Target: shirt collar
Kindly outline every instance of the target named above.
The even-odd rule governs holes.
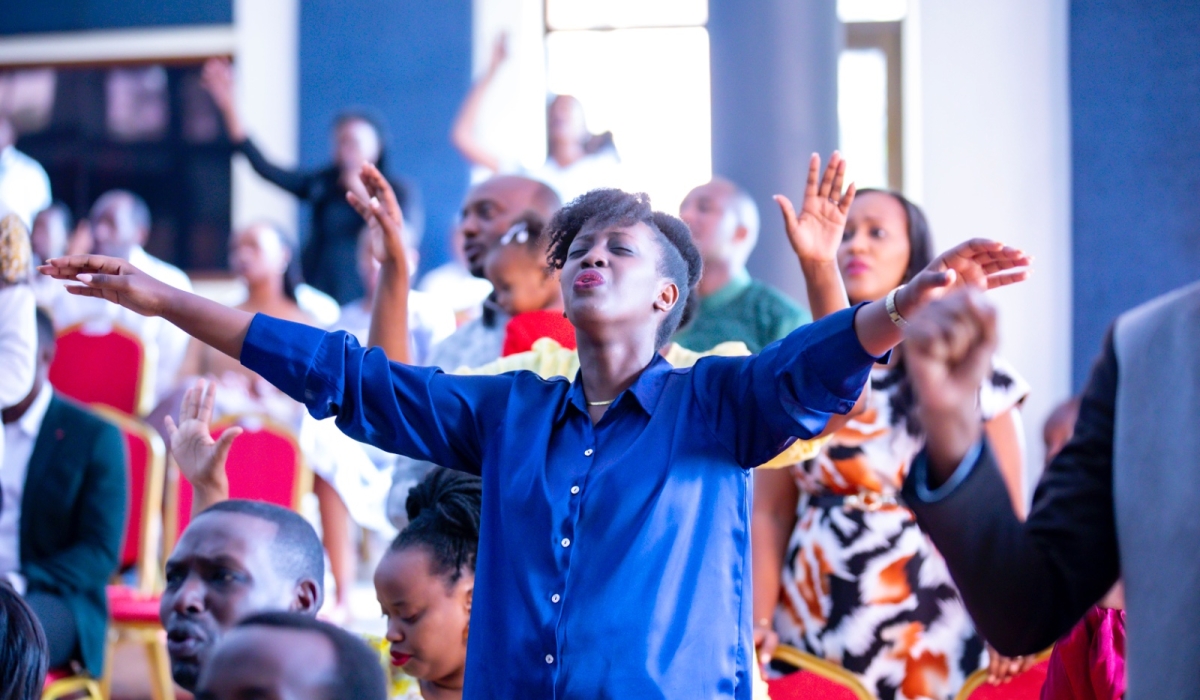
[[[622,403],[626,394],[630,394],[647,414],[653,414],[661,395],[666,375],[675,368],[659,354],[655,353],[653,358],[631,386],[615,398],[613,405]],[[578,371],[568,394],[568,401],[564,404],[557,417],[560,420],[568,407],[573,406],[582,413],[586,415],[588,411],[587,401],[581,379],[581,371]]]
[[[149,255],[140,245],[134,245],[131,249],[128,256],[128,262],[142,271],[153,275],[152,271],[148,270],[146,266],[149,261]]]
[[[48,408],[52,394],[51,384],[47,381],[42,384],[40,391],[22,417],[16,421],[16,426],[21,433],[30,438],[36,438]]]
[[[701,300],[702,304],[709,307],[718,307],[727,304],[739,295],[751,285],[752,279],[744,268],[734,273],[726,284],[720,289]]]

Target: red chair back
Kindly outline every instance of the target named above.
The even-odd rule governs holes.
[[[158,433],[142,422],[103,405],[98,405],[93,408],[122,431],[126,446],[128,513],[123,544],[120,554],[121,569],[137,565],[138,571],[139,590],[150,593],[156,581],[157,561],[156,553],[158,536],[161,531],[161,509],[163,488],[165,449]]]
[[[97,334],[86,330],[82,323],[67,328],[58,334],[55,357],[49,371],[50,383],[62,393],[86,404],[103,404],[133,416],[147,412],[146,377],[147,372],[145,350],[139,338],[134,334],[122,328],[114,326],[105,332]]]
[[[230,498],[263,501],[299,511],[303,496],[312,489],[312,475],[305,464],[302,453],[293,433],[285,427],[259,416],[228,416],[213,426],[212,434],[215,439],[228,427],[239,425],[244,431],[232,444],[226,465]],[[176,490],[177,496],[173,505],[175,523],[172,533],[177,539],[190,521],[193,495],[191,485],[184,479],[179,477]]]
[[[978,671],[971,677],[959,697],[968,700],[1039,700],[1042,688],[1045,682],[1049,663],[1048,659],[1043,659],[1008,682],[1000,685],[993,685],[986,682],[986,670],[982,672],[984,677],[977,678]]]
[[[771,700],[858,700],[858,696],[853,690],[830,679],[805,670],[800,670],[781,678],[768,680],[768,695]]]

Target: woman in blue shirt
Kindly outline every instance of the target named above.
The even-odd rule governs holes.
[[[358,440],[483,477],[483,503],[464,697],[724,697],[749,700],[754,659],[749,571],[749,468],[770,460],[793,440],[814,438],[854,405],[874,363],[901,340],[903,317],[954,285],[997,286],[1023,280],[1027,256],[997,243],[975,240],[953,249],[885,300],[861,305],[805,326],[752,357],[703,359],[690,369],[674,369],[656,351],[675,329],[686,295],[700,274],[699,257],[683,222],[651,209],[646,196],[598,189],[561,210],[550,223],[552,263],[559,268],[566,314],[576,327],[581,369],[575,380],[544,380],[527,371],[493,376],[461,376],[390,362],[380,349],[362,349],[351,337],[239,311],[169,288],[121,260],[91,256],[59,258],[40,268],[47,275],[82,282],[71,293],[105,298],[144,314],[159,315],[241,362]],[[836,250],[854,192],[841,189],[843,166],[836,158],[822,178],[814,155],[802,210],[787,226],[796,250]],[[399,208],[378,172],[366,165],[363,178],[371,199],[353,201],[377,226],[394,234],[402,224]],[[382,285],[405,261],[393,252],[384,253]]]

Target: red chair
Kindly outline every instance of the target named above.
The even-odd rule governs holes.
[[[296,438],[289,429],[263,416],[251,414],[230,415],[212,424],[212,434],[215,439],[226,429],[237,424],[245,430],[232,444],[226,465],[230,498],[264,501],[299,511],[304,496],[312,490],[313,476],[304,459]],[[177,467],[172,463],[168,477],[168,486],[164,516],[165,552],[173,550],[175,542],[190,521],[193,495],[191,485],[179,475]]]
[[[81,675],[73,675],[71,671],[61,670],[51,670],[46,677],[41,696],[41,700],[64,700],[68,698],[86,698],[90,700],[102,700],[103,696],[100,687],[95,680]]]
[[[101,334],[88,330],[86,324],[75,324],[58,333],[55,357],[49,371],[50,383],[62,393],[86,404],[104,404],[130,415],[144,415],[152,409],[153,389],[144,345],[136,334],[115,325]]]
[[[162,530],[161,512],[164,477],[165,448],[159,434],[141,421],[105,406],[99,405],[93,408],[120,429],[126,440],[128,473],[129,515],[120,560],[122,570],[133,566],[136,573],[136,585],[111,584],[107,591],[111,623],[101,688],[104,697],[108,697],[116,643],[125,640],[133,641],[144,646],[152,674],[152,693],[155,700],[170,700],[175,696],[169,662],[158,616],[159,569],[157,553]]]
[[[978,670],[969,676],[955,700],[1039,700],[1046,677],[1049,664],[1049,658],[1052,650],[1048,649],[1037,656],[1037,663],[1005,684],[993,685],[987,682],[988,672],[986,668]]]
[[[768,694],[771,700],[873,700],[873,696],[852,673],[835,664],[787,645],[779,645],[771,660],[782,662],[799,670],[781,678],[768,680]]]

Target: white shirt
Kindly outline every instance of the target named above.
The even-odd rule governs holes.
[[[561,166],[551,158],[539,167],[525,170],[522,174],[545,183],[555,190],[564,204],[587,192],[597,188],[620,188],[624,186],[622,164],[610,148],[584,157],[565,167]]]
[[[20,569],[19,538],[21,503],[30,459],[45,415],[53,393],[47,381],[23,416],[15,422],[4,425],[5,443],[2,466],[0,466],[0,537],[0,575],[7,575]]]
[[[177,327],[158,317],[147,317],[102,299],[63,294],[56,298],[52,311],[56,327],[60,330],[71,325],[82,323],[85,330],[100,334],[108,332],[113,326],[119,326],[137,335],[144,345],[146,360],[154,370],[151,377],[156,398],[161,399],[173,389],[188,346],[189,336]],[[172,286],[190,292],[192,288],[189,278],[179,269],[148,254],[140,247],[135,247],[130,253],[129,262],[139,269]]]
[[[27,228],[32,228],[32,222],[37,213],[49,206],[52,202],[50,182],[46,172],[39,163],[13,146],[9,146],[0,151],[0,204],[20,217]]]
[[[34,379],[37,337],[34,293],[28,285],[15,285],[0,290],[0,409],[17,404],[27,396],[32,388]],[[0,454],[4,453],[4,436],[0,430]]]
[[[451,261],[432,270],[423,275],[417,287],[420,291],[442,300],[460,317],[466,316],[468,320],[477,316],[480,305],[492,294],[493,287],[489,281],[483,278],[474,277],[465,266],[456,261]]]
[[[421,366],[427,365],[433,348],[456,331],[455,315],[449,304],[430,294],[411,290],[408,299],[408,326],[410,342],[410,364]],[[361,345],[366,345],[370,322],[370,309],[365,306],[362,300],[357,300],[342,307],[341,315],[333,330],[344,330],[355,336]]]

